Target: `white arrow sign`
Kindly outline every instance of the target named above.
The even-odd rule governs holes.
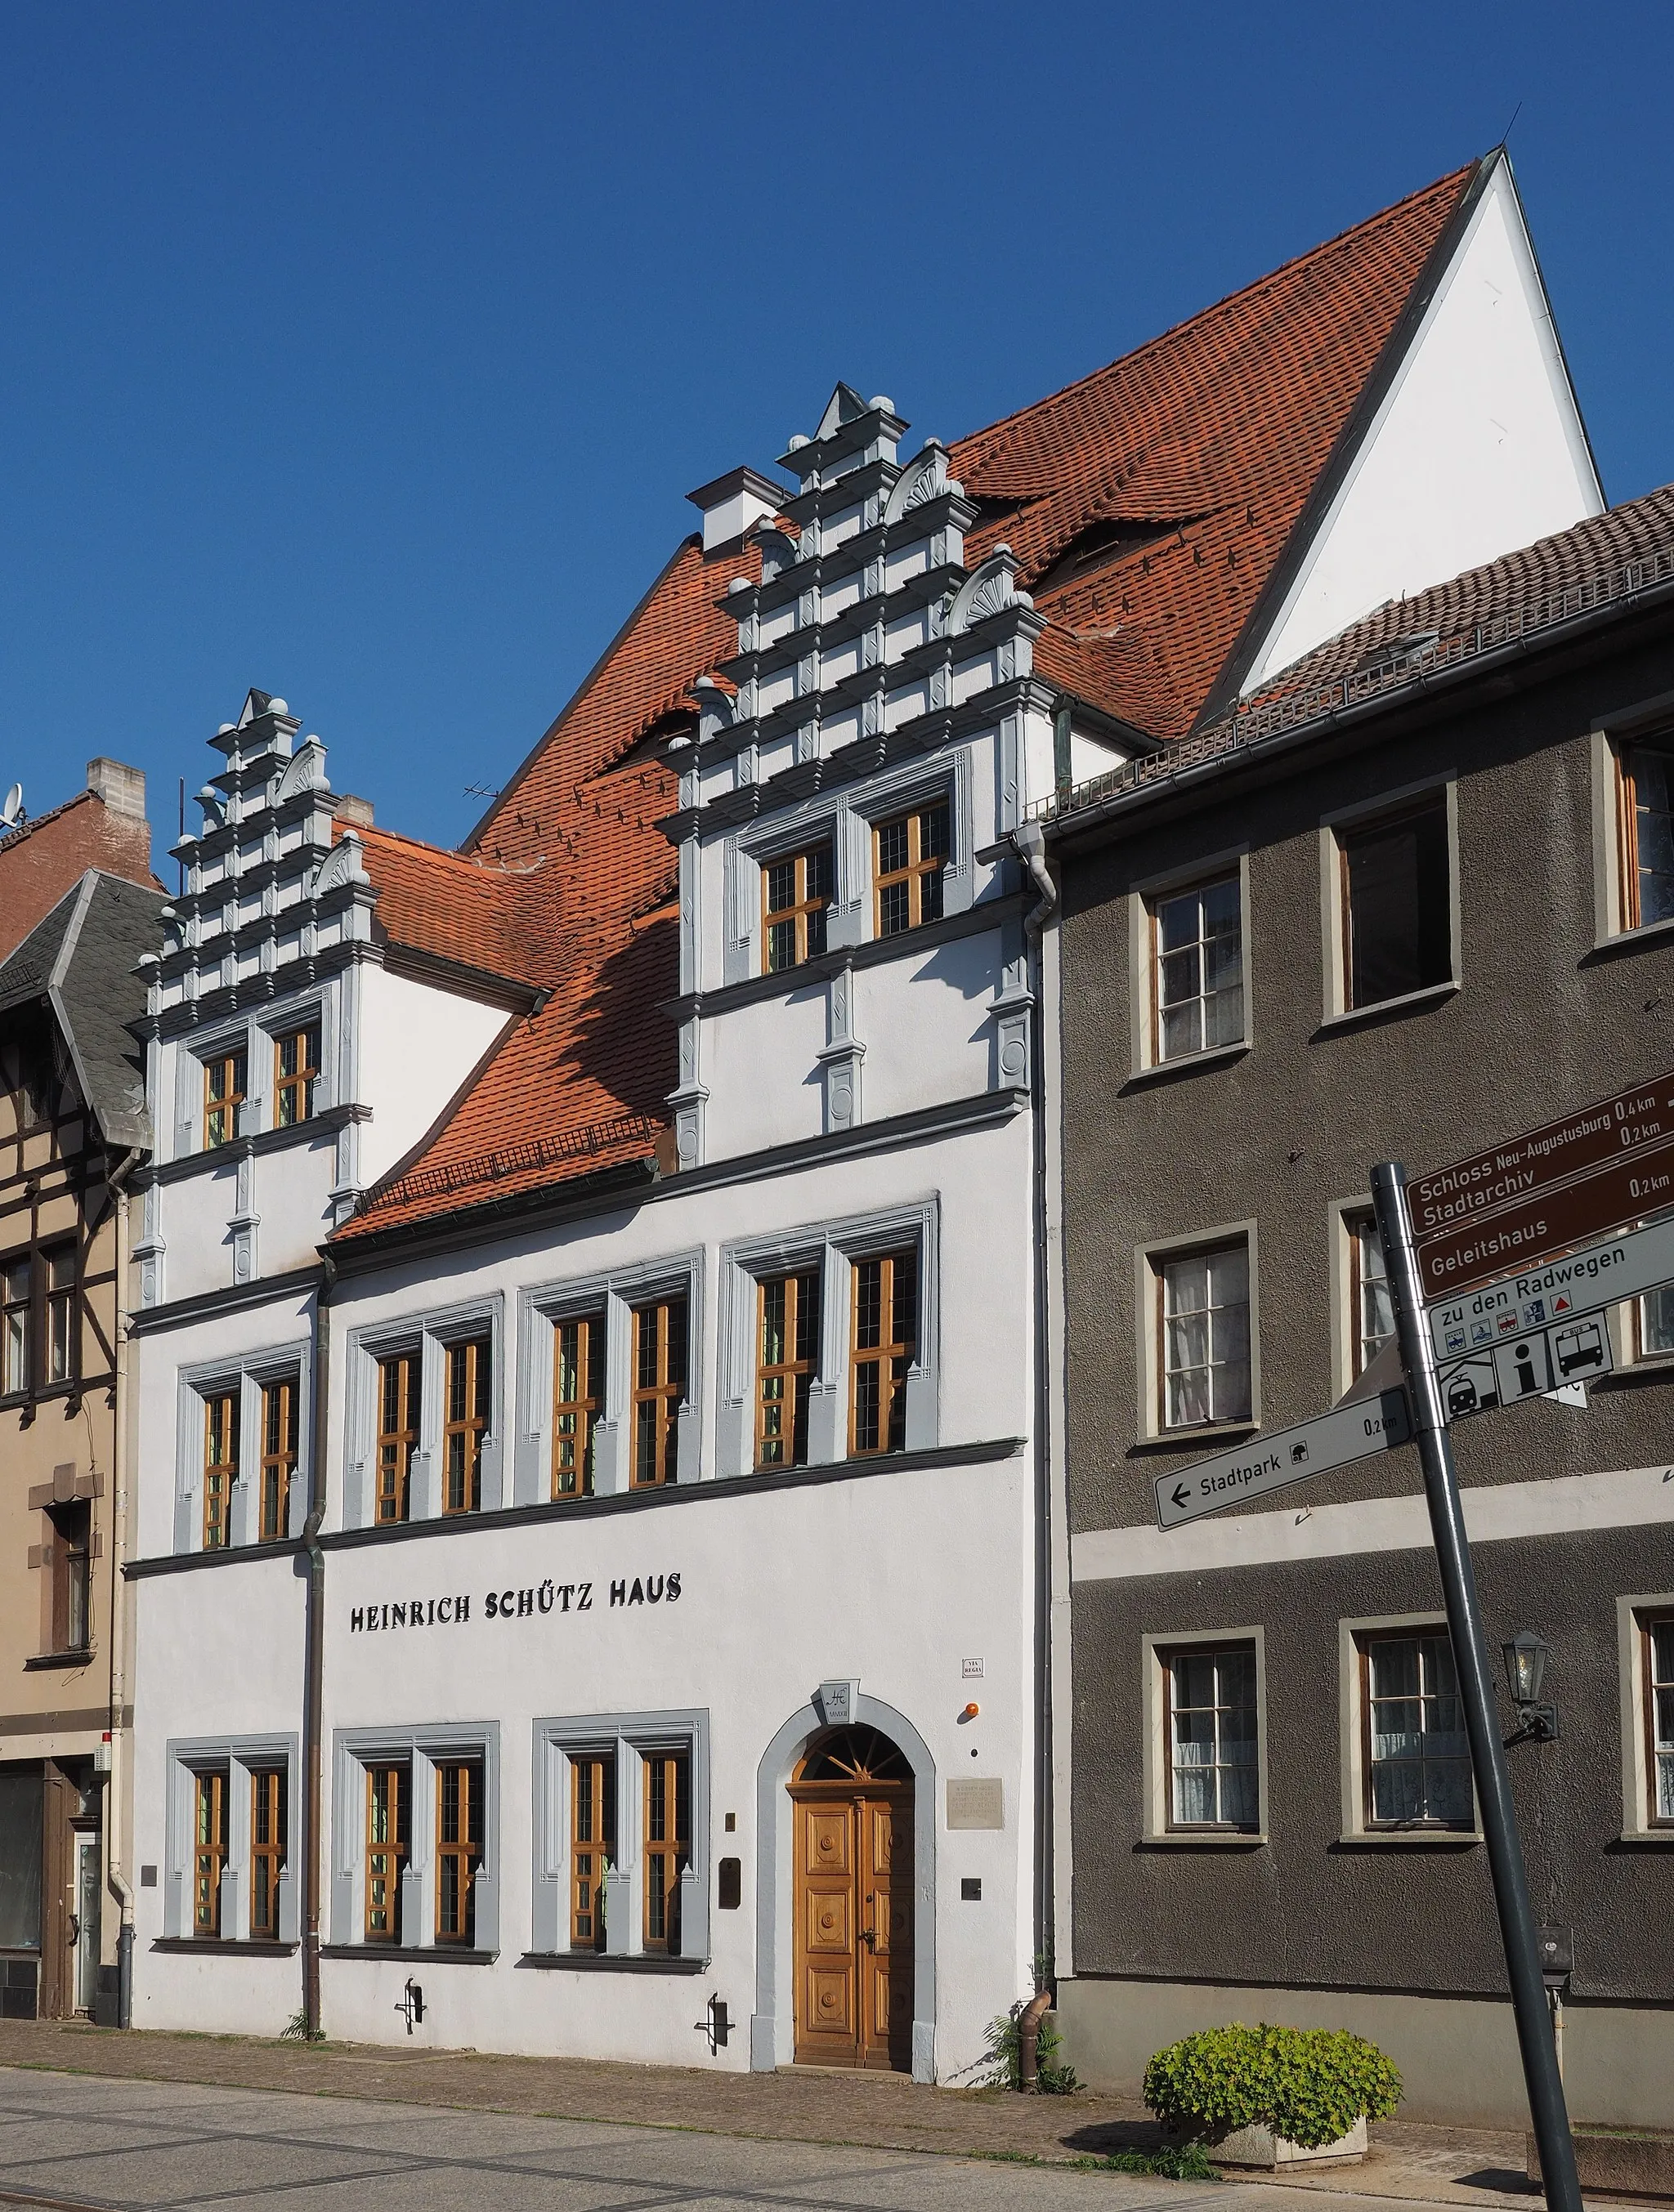
[[[1254,1438],[1237,1449],[1157,1479],[1155,1486],[1158,1526],[1165,1530],[1354,1461],[1392,1449],[1409,1441],[1412,1432],[1404,1391],[1391,1389],[1376,1397],[1342,1404],[1311,1421],[1265,1437]]]
[[[1560,1260],[1549,1261],[1429,1307],[1431,1331],[1438,1357],[1445,1363],[1480,1353],[1487,1346],[1533,1330],[1563,1323],[1674,1280],[1674,1219],[1664,1219],[1649,1227],[1610,1237]]]

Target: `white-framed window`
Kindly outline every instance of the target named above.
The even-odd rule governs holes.
[[[305,1340],[242,1354],[230,1360],[188,1365],[178,1374],[173,1549],[180,1553],[291,1540],[300,1536],[307,1513],[311,1437],[310,1346]]]
[[[700,1965],[709,1958],[710,1871],[709,1714],[705,1708],[536,1719],[532,1950],[536,1957],[589,1963],[660,1958]]]
[[[1665,1844],[1674,1833],[1674,1591],[1617,1599],[1624,1840],[1646,1839]]]
[[[353,1527],[467,1515],[502,1506],[507,1364],[504,1297],[497,1292],[485,1298],[352,1328],[345,1344],[346,1398],[344,1524]]]
[[[1135,1026],[1137,1069],[1168,1065],[1248,1042],[1248,1009],[1245,918],[1248,897],[1247,855],[1238,854],[1211,863],[1189,880],[1173,880],[1141,892],[1135,902],[1141,940],[1136,949],[1140,993]]]
[[[1475,1840],[1479,1835],[1470,1752],[1452,1647],[1446,1620],[1425,1614],[1340,1622],[1343,1819],[1345,1837],[1394,1841]]]
[[[170,1740],[166,1745],[164,1784],[166,1880],[162,1917],[166,1940],[234,1944],[268,1942],[295,1945],[299,1938],[301,1845],[298,1738],[292,1734]]]
[[[1325,951],[1324,1012],[1330,1020],[1445,991],[1459,982],[1459,919],[1456,779],[1386,794],[1365,806],[1329,817],[1321,830],[1323,934]]]
[[[1139,1257],[1141,1371],[1147,1378],[1147,1434],[1252,1425],[1259,1419],[1256,1327],[1254,1224],[1245,1223],[1186,1240],[1142,1249]]]
[[[927,1447],[939,1441],[940,1200],[933,1196],[908,1205],[816,1224],[782,1234],[733,1242],[721,1248],[718,1471],[722,1476],[776,1472]]]
[[[1348,1218],[1345,1224],[1348,1239],[1350,1319],[1350,1381],[1358,1379],[1393,1338],[1395,1330],[1391,1291],[1381,1241],[1373,1213],[1360,1211]]]
[[[500,1946],[499,1763],[499,1723],[490,1722],[334,1731],[330,1924],[332,1947],[374,1951],[495,1954]]]
[[[1641,1361],[1674,1357],[1674,1286],[1665,1285],[1645,1293],[1632,1304],[1634,1358]]]
[[[513,1489],[518,1504],[563,1501],[697,1481],[702,1474],[701,1361],[703,1334],[704,1254],[700,1247],[610,1271],[530,1287],[519,1298],[520,1364]]]
[[[1265,1840],[1267,1783],[1263,1631],[1259,1628],[1217,1628],[1144,1636],[1141,1652],[1146,1680],[1147,1732],[1144,1750],[1145,1832],[1149,1841],[1245,1844]]]

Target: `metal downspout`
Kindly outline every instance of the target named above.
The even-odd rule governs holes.
[[[325,1516],[326,1456],[329,1429],[329,1302],[337,1272],[331,1255],[322,1255],[322,1276],[314,1299],[312,1357],[313,1424],[309,1507],[302,1535],[307,1560],[305,1641],[305,1692],[302,1735],[303,1787],[301,1846],[303,1875],[304,1939],[302,1947],[304,2030],[308,2041],[321,2036],[320,1966],[322,1779],[321,1742],[323,1706],[325,1559],[317,1537]]]
[[[1030,1080],[1032,1118],[1037,1513],[1036,1571],[1036,1662],[1037,1682],[1035,1936],[1037,1958],[1048,1954],[1053,1947],[1053,1723],[1050,1651],[1050,1386],[1046,1354],[1049,1338],[1048,1192],[1042,930],[1058,902],[1058,891],[1044,861],[1044,832],[1039,823],[1027,821],[1013,831],[1012,842],[1040,896],[1024,919],[1028,958],[1032,1040]]]
[[[124,1791],[126,1784],[123,1717],[126,1695],[125,1566],[127,1549],[129,1380],[128,1288],[130,1204],[126,1179],[142,1156],[142,1147],[133,1147],[107,1178],[116,1200],[115,1423],[111,1516],[110,1673],[108,1723],[111,1758],[106,1813],[107,1881],[119,1905],[117,2026],[131,2027],[132,1967],[135,1912],[133,1892],[124,1870]]]

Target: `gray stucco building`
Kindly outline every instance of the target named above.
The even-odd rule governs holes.
[[[1060,1568],[1059,1824],[1073,1836],[1073,1887],[1059,1905],[1059,2006],[1074,2063],[1093,2081],[1135,2081],[1150,2052],[1188,2029],[1240,2019],[1348,2027],[1377,2039],[1403,2069],[1409,2115],[1520,2122],[1524,2090],[1415,1452],[1409,1446],[1166,1533],[1154,1524],[1157,1476],[1320,1413],[1352,1389],[1391,1328],[1367,1189],[1370,1164],[1393,1158],[1416,1175],[1674,1064],[1674,493],[1659,492],[1369,617],[1166,756],[1058,793],[1045,829],[1058,880],[1067,1543]],[[1491,1650],[1525,1626],[1546,1639],[1561,1734],[1509,1753],[1535,1910],[1574,1949],[1563,2010],[1566,2083],[1579,2118],[1666,2122],[1674,2065],[1674,1291],[1610,1310],[1614,1372],[1579,1391],[1458,1421],[1454,1436]]]

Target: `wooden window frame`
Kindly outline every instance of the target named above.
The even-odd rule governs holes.
[[[0,1367],[0,1395],[11,1399],[32,1395],[34,1384],[34,1349],[38,1335],[36,1322],[36,1257],[32,1249],[0,1259],[0,1362],[6,1359],[10,1344],[18,1344],[17,1368],[14,1373]],[[12,1295],[8,1278],[21,1272],[24,1292],[21,1297]],[[21,1316],[21,1323],[15,1323],[14,1316]]]
[[[1155,1653],[1161,1672],[1163,1832],[1172,1835],[1221,1835],[1260,1837],[1265,1830],[1261,1760],[1263,1691],[1260,1648],[1252,1638],[1232,1638],[1204,1643],[1189,1642],[1159,1646]],[[1208,1657],[1217,1662],[1229,1654],[1248,1654],[1255,1691],[1251,1710],[1254,1721],[1257,1817],[1250,1822],[1193,1822],[1179,1819],[1175,1813],[1173,1746],[1175,1736],[1175,1664],[1184,1659]],[[1218,1753],[1221,1740],[1218,1715],[1225,1708],[1217,1701],[1215,1747]],[[1212,1763],[1216,1772],[1229,1763],[1218,1759]]]
[[[606,1344],[606,1315],[600,1310],[584,1313],[557,1316],[553,1322],[553,1401],[551,1434],[551,1496],[554,1501],[566,1501],[594,1494],[595,1431],[602,1413]],[[565,1395],[563,1385],[566,1331],[575,1331],[576,1354],[574,1364],[579,1395]],[[569,1464],[563,1464],[565,1446],[570,1447]]]
[[[391,1525],[406,1522],[410,1516],[411,1457],[417,1446],[422,1380],[422,1358],[417,1349],[383,1354],[377,1360],[376,1432],[374,1444],[374,1524]],[[399,1370],[397,1415],[400,1426],[387,1426],[387,1376],[390,1370]]]
[[[646,1751],[642,1753],[642,1947],[646,1954],[679,1955],[680,1937],[680,1878],[691,1861],[691,1758],[687,1747]],[[671,1799],[673,1832],[669,1834]]]
[[[1354,1632],[1361,1773],[1360,1814],[1362,1832],[1368,1835],[1433,1834],[1440,1837],[1475,1834],[1474,1771],[1468,1755],[1464,1762],[1467,1789],[1473,1792],[1471,1814],[1454,1821],[1429,1817],[1406,1820],[1383,1820],[1374,1816],[1374,1761],[1370,1659],[1374,1644],[1410,1641],[1421,1644],[1427,1638],[1452,1642],[1446,1622],[1363,1629]],[[1421,1656],[1419,1701],[1421,1706],[1425,1696]],[[1456,1697],[1458,1669],[1455,1659]]]
[[[443,1395],[441,1511],[443,1517],[455,1517],[475,1512],[480,1508],[483,1443],[492,1432],[493,1338],[485,1334],[449,1342],[443,1346]],[[462,1413],[454,1413],[455,1377],[463,1368]]]
[[[1455,860],[1449,794],[1446,787],[1427,789],[1384,808],[1334,823],[1331,829],[1336,853],[1338,916],[1341,956],[1339,982],[1342,1012],[1353,1015],[1429,990],[1444,988],[1455,973],[1458,958],[1453,910]],[[1448,951],[1447,975],[1379,999],[1356,1000],[1354,987],[1354,902],[1351,893],[1350,850],[1359,841],[1387,833],[1439,812],[1440,816],[1447,902],[1446,932]]]
[[[630,1308],[629,1452],[630,1489],[664,1487],[678,1480],[678,1419],[689,1387],[691,1307],[688,1294],[684,1291],[643,1302]],[[642,1335],[648,1319],[655,1316],[657,1349],[654,1380],[642,1382]],[[642,1474],[640,1448],[642,1410],[650,1408],[654,1472]],[[677,1378],[672,1370],[673,1317],[677,1310],[681,1316],[680,1335],[684,1351]]]
[[[399,1946],[401,1941],[402,1877],[409,1860],[410,1844],[411,1770],[410,1761],[404,1759],[368,1760],[365,1765],[366,1789],[364,1815],[362,1938],[367,1944]],[[393,1792],[394,1808],[387,1837],[374,1841],[374,1824],[380,1776],[389,1777],[385,1800]],[[387,1883],[388,1929],[374,1929],[374,1883],[380,1879]],[[388,1860],[387,1867],[374,1863]]]
[[[230,1521],[233,1489],[240,1479],[241,1390],[236,1382],[230,1387],[208,1391],[204,1395],[204,1419],[202,1515],[202,1547],[205,1552],[227,1548],[231,1541]],[[216,1407],[226,1408],[225,1457],[216,1458]]]
[[[1151,1065],[1159,1067],[1178,1064],[1206,1052],[1223,1051],[1248,1039],[1248,1012],[1244,963],[1245,887],[1243,869],[1236,865],[1184,883],[1174,884],[1147,894],[1143,902],[1148,951]],[[1201,902],[1198,939],[1200,988],[1194,1001],[1181,1000],[1177,1004],[1196,1003],[1200,1011],[1200,1028],[1209,995],[1201,988],[1205,976],[1202,951],[1206,941],[1202,927],[1201,901],[1207,893],[1230,882],[1237,895],[1239,970],[1239,1023],[1238,1036],[1212,1044],[1206,1041],[1172,1054],[1166,1048],[1164,1014],[1161,990],[1163,951],[1160,928],[1161,909],[1178,900],[1195,897]]]
[[[483,1825],[485,1763],[480,1756],[440,1759],[435,1763],[436,1856],[435,1937],[436,1943],[471,1948],[475,1939],[475,1890],[484,1858]],[[450,1786],[454,1793],[450,1822]]]
[[[237,1110],[247,1102],[247,1059],[246,1048],[240,1045],[214,1054],[202,1062],[204,1072],[204,1149],[214,1151],[234,1140],[239,1133]],[[216,1095],[214,1086],[218,1073],[227,1085],[222,1095]],[[216,1115],[227,1116],[224,1127],[216,1134]]]
[[[1256,1425],[1256,1327],[1255,1262],[1252,1242],[1248,1235],[1238,1235],[1201,1244],[1170,1248],[1150,1255],[1156,1381],[1155,1431],[1159,1436],[1189,1436],[1221,1429]],[[1208,1259],[1241,1249],[1245,1256],[1245,1310],[1247,1316],[1247,1407],[1243,1414],[1221,1413],[1212,1409],[1206,1421],[1174,1423],[1170,1420],[1168,1346],[1168,1270],[1172,1265]],[[1215,1365],[1212,1327],[1208,1366],[1212,1380]],[[1208,1315],[1231,1309],[1211,1304],[1203,1310]]]
[[[42,1247],[37,1255],[44,1325],[41,1334],[42,1368],[41,1386],[44,1390],[76,1384],[80,1370],[79,1319],[81,1273],[79,1250],[74,1240],[57,1242]],[[69,1263],[69,1281],[54,1283],[54,1267],[67,1260]],[[58,1348],[61,1338],[63,1348],[61,1369],[58,1364]]]
[[[1364,1310],[1362,1298],[1367,1282],[1362,1263],[1363,1232],[1370,1231],[1375,1242],[1377,1237],[1375,1213],[1359,1209],[1343,1216],[1348,1245],[1349,1307],[1348,1346],[1351,1382],[1359,1379],[1371,1363],[1365,1352]],[[1381,1279],[1387,1285],[1387,1275]]]
[[[807,1463],[809,1395],[819,1371],[822,1293],[821,1268],[814,1266],[758,1279],[756,1305],[755,1417],[754,1465],[758,1471],[775,1471]],[[766,1358],[769,1302],[776,1291],[783,1297],[782,1347],[788,1356],[775,1363]],[[806,1356],[797,1355],[810,1291],[813,1308],[811,1342]],[[777,1436],[769,1437],[769,1414],[776,1411],[779,1418]]]
[[[284,1767],[267,1766],[251,1770],[249,1937],[254,1941],[279,1941],[279,1883],[287,1857],[287,1775]],[[266,1900],[265,1913],[259,1907],[265,1890]]]
[[[828,837],[790,854],[773,854],[760,860],[761,925],[761,968],[763,974],[786,973],[827,950],[827,916],[833,901],[835,884],[835,845]],[[774,908],[769,902],[772,870],[789,866],[793,870],[793,898],[788,905]],[[793,957],[781,963],[773,961],[774,930],[788,926],[792,932]],[[809,862],[823,856],[827,887],[824,891],[808,890]],[[819,942],[811,945],[810,937],[817,937]]]
[[[916,1245],[855,1256],[850,1260],[849,1413],[849,1449],[851,1458],[880,1456],[905,1448],[905,1417],[908,1382],[917,1357],[922,1310],[922,1269]],[[863,1270],[879,1268],[880,1343],[863,1346],[861,1341],[861,1300]],[[910,1264],[914,1273],[912,1332],[909,1339],[895,1340],[896,1270],[904,1263]],[[877,1443],[861,1443],[860,1414],[862,1368],[877,1367]],[[894,1442],[898,1405],[900,1442]],[[904,1370],[898,1376],[894,1370],[898,1361]],[[883,1319],[888,1314],[887,1341]]]
[[[572,1752],[566,1754],[569,1762],[569,1948],[581,1952],[602,1952],[606,1947],[606,1874],[615,1864],[617,1767],[613,1752]],[[585,1771],[588,1786],[585,1796],[577,1785],[577,1777]],[[584,1806],[589,1809],[588,1834],[582,1834]]]
[[[320,1074],[320,1024],[316,1021],[285,1029],[273,1036],[275,1127],[295,1127],[314,1117],[314,1090]],[[287,1047],[296,1047],[297,1066],[288,1073],[283,1066]],[[301,1110],[295,1110],[299,1097]],[[288,1115],[287,1104],[293,1108]]]
[[[872,842],[874,869],[874,935],[878,939],[902,935],[942,917],[945,913],[944,878],[952,860],[953,809],[949,799],[942,798],[926,802],[904,813],[892,815],[873,824]],[[907,886],[908,918],[900,927],[886,930],[884,924],[885,892],[903,883]],[[901,866],[885,870],[882,842],[886,834],[904,825],[907,831],[908,857]],[[944,842],[940,850],[927,856],[923,851],[925,822],[938,814],[944,819]],[[926,884],[933,882],[935,889],[927,894]],[[935,908],[934,913],[925,913],[927,903]]]
[[[192,1936],[198,1940],[222,1940],[221,1881],[228,1857],[229,1768],[192,1769]]]
[[[1622,930],[1629,932],[1647,926],[1642,915],[1640,885],[1637,779],[1632,763],[1634,754],[1655,753],[1665,761],[1671,778],[1674,778],[1674,738],[1665,733],[1661,741],[1624,742],[1614,748],[1616,799],[1618,894]]]
[[[1674,1809],[1664,1814],[1659,1810],[1659,1789],[1656,1690],[1659,1685],[1654,1665],[1653,1632],[1659,1628],[1674,1629],[1674,1610],[1658,1607],[1647,1610],[1635,1615],[1639,1638],[1644,1733],[1641,1754],[1644,1764],[1646,1798],[1645,1822],[1647,1828],[1664,1832],[1674,1831]]]
[[[299,1459],[300,1435],[300,1377],[291,1374],[263,1383],[261,1399],[261,1454],[258,1540],[265,1542],[283,1541],[289,1536],[290,1493]],[[275,1441],[275,1411],[279,1416],[279,1431]]]
[[[90,1652],[93,1640],[92,1505],[88,1499],[70,1499],[46,1508],[52,1528],[52,1649],[54,1653]]]

